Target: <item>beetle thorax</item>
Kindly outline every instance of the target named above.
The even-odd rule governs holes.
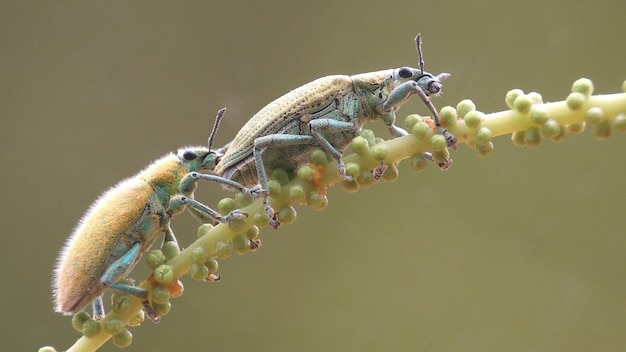
[[[372,119],[376,119],[380,115],[380,111],[379,107],[386,101],[390,93],[399,83],[393,76],[393,70],[383,70],[379,71],[355,75],[351,77],[355,91],[361,99],[363,108]]]

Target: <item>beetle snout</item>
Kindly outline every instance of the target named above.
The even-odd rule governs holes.
[[[437,95],[441,92],[442,88],[442,83],[437,80],[433,79],[428,82],[428,86],[426,91],[427,95]]]
[[[433,95],[437,95],[441,93],[442,87],[443,85],[441,81],[451,76],[447,73],[440,73],[439,75],[435,76],[430,76],[430,77],[427,82],[425,91],[428,96]]]

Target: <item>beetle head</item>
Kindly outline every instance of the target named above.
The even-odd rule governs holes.
[[[224,154],[216,150],[211,150],[203,146],[188,146],[190,147],[185,147],[178,150],[177,156],[189,171],[200,171],[207,170],[212,171],[215,167],[223,155]]]
[[[449,73],[441,73],[436,76],[424,71],[424,62],[421,45],[422,45],[421,34],[418,33],[415,39],[416,47],[418,55],[419,63],[419,67],[420,75],[415,80],[418,84],[420,88],[424,91],[427,96],[433,95],[437,96],[441,92],[442,86],[441,80],[451,77]]]
[[[230,143],[222,147],[215,150],[211,149],[214,137],[217,131],[222,118],[226,110],[227,109],[223,108],[218,110],[214,124],[208,140],[208,147],[191,147],[183,148],[178,151],[178,156],[190,169],[192,171],[206,170],[213,171],[228,148]]]
[[[442,86],[442,80],[451,76],[447,73],[441,73],[436,76],[427,72],[423,72],[422,70],[410,67],[402,67],[394,70],[393,73],[393,81],[400,82],[412,81],[417,82],[419,86],[427,96],[433,95],[437,95],[441,92]]]
[[[422,76],[416,81],[418,85],[424,92],[428,96],[434,95],[435,97],[441,93],[442,85],[442,80],[450,77],[450,73],[441,73],[436,76],[426,72],[424,72]]]

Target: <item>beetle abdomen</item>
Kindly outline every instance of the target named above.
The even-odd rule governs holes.
[[[249,165],[248,157],[252,155],[255,138],[275,134],[305,134],[301,129],[302,119],[309,115],[321,110],[336,102],[338,97],[353,92],[352,83],[350,76],[342,75],[335,75],[320,78],[293,90],[270,103],[253,116],[241,129],[216,167],[215,172],[228,178],[227,174],[235,172],[228,169],[234,166],[238,168],[244,163]]]
[[[152,187],[144,181],[132,178],[123,181],[100,196],[86,213],[66,243],[58,258],[53,285],[54,285],[55,311],[67,314],[75,313],[101,295],[105,288],[101,280],[102,276],[112,263],[121,256],[124,248],[130,248],[137,239],[146,238],[155,239],[160,232],[160,216],[151,213],[147,221],[143,214],[146,204],[150,203],[154,193]],[[137,222],[140,218],[143,223],[138,226]]]

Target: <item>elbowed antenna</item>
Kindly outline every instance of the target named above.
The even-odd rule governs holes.
[[[211,133],[208,139],[208,147],[210,151],[211,149],[214,137],[218,129],[219,125],[220,122],[226,110],[226,108],[221,108],[217,113],[216,117]]]
[[[422,44],[421,37],[421,33],[418,33],[415,39],[417,51],[418,52],[419,64],[420,70],[422,73],[423,75],[424,69],[424,63],[421,46]]]

